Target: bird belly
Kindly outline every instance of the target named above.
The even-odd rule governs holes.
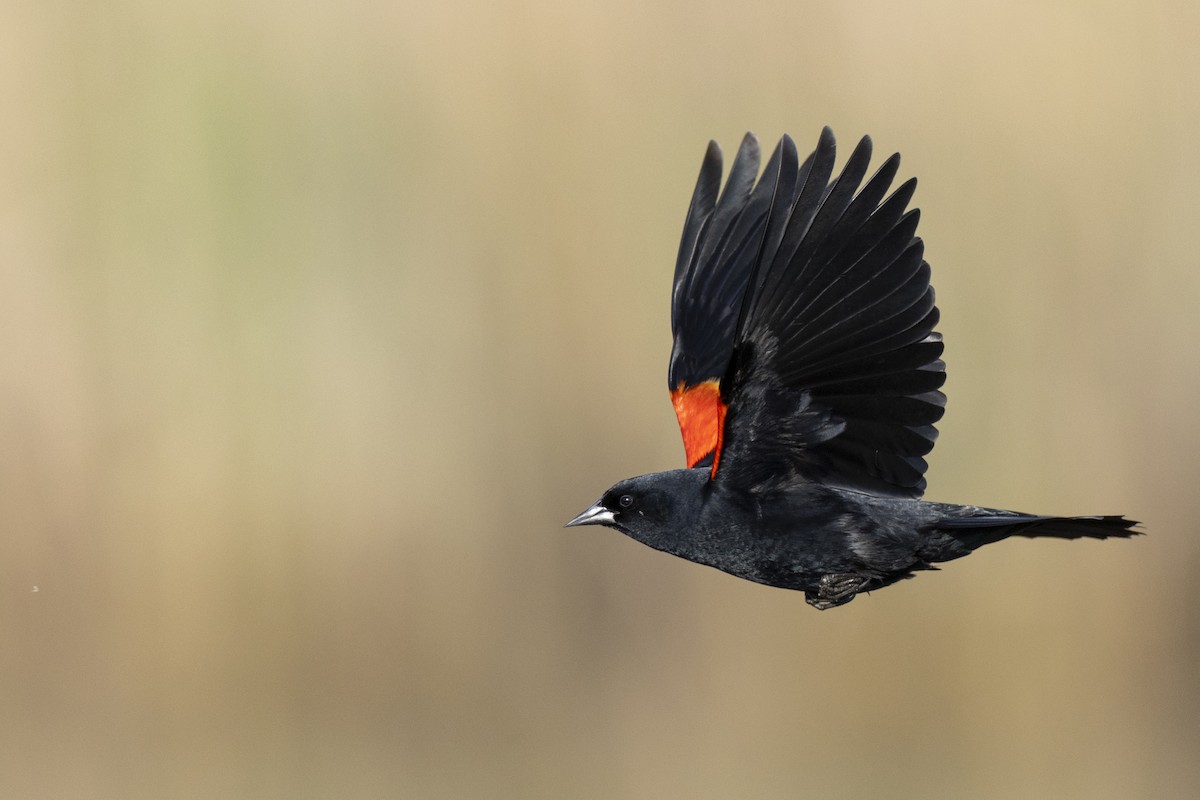
[[[679,555],[754,582],[782,588],[813,591],[825,575],[849,574],[872,578],[889,583],[922,564],[916,553],[920,537],[915,529],[900,525],[895,529],[880,525],[868,514],[864,514],[839,498],[807,495],[802,503],[776,502],[769,505],[771,513],[739,514],[734,519],[706,520],[691,552]]]

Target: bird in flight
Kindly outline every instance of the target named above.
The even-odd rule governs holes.
[[[825,127],[814,152],[801,162],[792,139],[784,135],[759,178],[760,149],[752,133],[744,137],[722,191],[722,151],[710,142],[687,214],[674,276],[669,391],[682,433],[688,468],[622,480],[566,526],[606,525],[656,549],[760,583],[805,592],[806,602],[823,611],[1009,536],[1100,539],[1133,536],[1136,522],[1120,516],[1054,517],[972,506],[923,501],[927,455],[934,445],[945,402],[941,336],[935,330],[939,316],[918,229],[919,210],[907,208],[917,184],[912,178],[888,194],[900,162],[895,153],[864,183],[873,144],[864,136],[834,179],[835,136]]]

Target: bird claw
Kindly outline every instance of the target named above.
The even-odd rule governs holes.
[[[850,574],[826,574],[819,579],[817,591],[805,591],[806,602],[818,610],[826,610],[843,605],[851,601],[856,595],[860,591],[868,585],[871,579],[860,575]]]

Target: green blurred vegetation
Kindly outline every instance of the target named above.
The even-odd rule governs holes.
[[[15,798],[269,798],[1186,797],[1200,793],[1200,550],[1194,482],[1200,475],[1197,223],[1200,11],[1182,0],[1118,3],[598,3],[13,3],[0,8],[0,690],[0,796]],[[921,179],[922,228],[944,316],[951,403],[931,465],[929,497],[1058,513],[1128,513],[1153,534],[1135,542],[1011,542],[824,615],[795,595],[755,586],[653,552],[611,532],[559,528],[616,479],[682,463],[665,387],[669,280],[684,210],[707,138],[732,148],[747,128],[770,144],[786,130],[807,148],[829,123],[847,147],[865,132]]]

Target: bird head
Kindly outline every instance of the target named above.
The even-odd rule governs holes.
[[[675,551],[678,541],[687,534],[701,504],[701,489],[708,477],[708,469],[699,468],[646,475],[622,481],[607,490],[597,502],[567,523],[565,527],[589,525],[602,525],[613,528],[639,541],[661,550]]]

